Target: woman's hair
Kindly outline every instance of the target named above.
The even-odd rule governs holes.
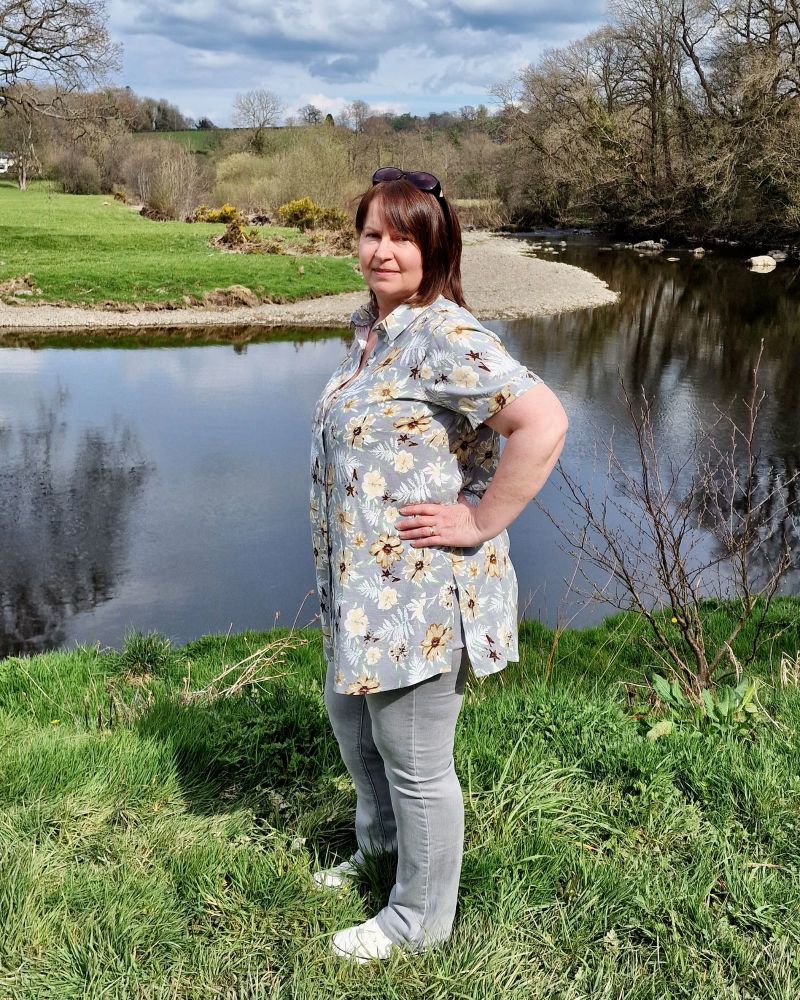
[[[361,198],[357,209],[355,223],[358,234],[362,233],[370,205],[375,201],[390,229],[415,243],[421,252],[423,277],[417,292],[408,300],[408,304],[417,306],[430,304],[440,294],[461,306],[465,306],[460,273],[462,245],[460,224],[454,210],[445,199],[419,189],[404,178],[374,184]],[[372,291],[370,295],[373,307],[377,309],[377,302]]]

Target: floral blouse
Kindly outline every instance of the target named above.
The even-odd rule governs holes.
[[[542,379],[512,358],[497,336],[479,323],[470,312],[442,296],[426,307],[399,306],[374,327],[379,338],[364,367],[352,381],[376,317],[367,304],[350,317],[354,335],[347,354],[328,382],[314,410],[312,428],[310,514],[325,661],[333,664],[336,692],[360,695],[407,686],[450,669],[456,617],[454,601],[458,601],[469,659],[476,677],[493,674],[518,657],[516,576],[509,558],[507,531],[473,548],[434,546],[414,548],[398,536],[394,527],[405,504],[428,502],[453,504],[462,493],[468,502],[477,506],[498,464],[500,435],[483,422]]]

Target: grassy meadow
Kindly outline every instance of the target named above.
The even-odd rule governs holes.
[[[794,1000],[800,993],[800,767],[798,755],[800,600],[784,598],[770,609],[770,651],[747,670],[761,678],[760,707],[743,729],[712,727],[693,715],[677,717],[671,734],[648,740],[647,732],[663,712],[645,682],[652,664],[641,619],[623,614],[593,629],[555,634],[531,621],[521,627],[521,663],[468,688],[456,735],[456,765],[466,797],[466,839],[459,908],[452,940],[419,959],[397,954],[389,962],[358,966],[329,953],[330,935],[380,909],[392,883],[390,858],[373,865],[356,887],[340,894],[313,888],[310,872],[351,852],[354,796],[324,711],[322,647],[315,631],[206,636],[175,651],[156,637],[130,637],[121,651],[84,648],[0,661],[0,997],[10,1000],[76,1000],[86,998],[432,998],[602,1000]],[[271,664],[269,681],[236,697],[205,700],[191,696],[224,670],[277,640],[287,643],[285,660]],[[791,657],[796,669],[778,670],[782,652]],[[709,616],[728,617],[724,608],[709,608]]]
[[[206,154],[215,150],[231,131],[228,129],[219,128],[215,129],[189,129],[169,131],[141,132],[131,133],[135,141],[145,142],[154,137],[158,139],[165,139],[176,142],[195,152]]]
[[[306,256],[230,254],[209,246],[211,238],[225,231],[224,224],[151,221],[109,196],[57,194],[47,182],[36,183],[21,193],[12,181],[0,181],[0,282],[29,274],[41,294],[28,297],[24,301],[62,301],[79,304],[106,302],[181,302],[183,296],[201,297],[204,292],[237,284],[246,286],[266,301],[282,302],[359,289],[365,287],[354,259]],[[261,232],[301,240],[299,231],[265,226]]]

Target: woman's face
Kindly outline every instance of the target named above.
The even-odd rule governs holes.
[[[383,316],[415,294],[421,284],[423,276],[422,255],[418,246],[410,240],[392,231],[388,228],[377,200],[373,200],[369,207],[362,232],[359,239],[359,263],[365,280],[377,299]]]

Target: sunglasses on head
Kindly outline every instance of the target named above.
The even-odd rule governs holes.
[[[421,171],[404,171],[398,168],[389,166],[378,168],[372,176],[372,184],[374,185],[383,181],[391,181],[403,178],[409,181],[412,185],[421,190],[432,194],[438,198],[442,197],[441,185],[438,179],[430,173]]]

